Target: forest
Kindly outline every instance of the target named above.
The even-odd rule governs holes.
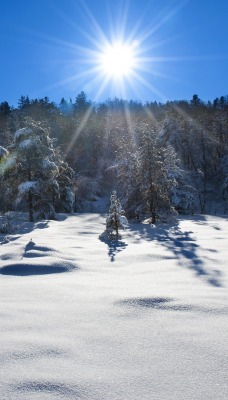
[[[72,100],[61,99],[59,104],[50,101],[48,97],[33,99],[23,95],[18,101],[18,108],[11,107],[6,100],[0,103],[0,211],[2,215],[10,211],[28,211],[30,221],[43,218],[55,218],[55,213],[63,212],[67,213],[88,211],[88,203],[103,197],[110,197],[111,191],[116,190],[128,218],[140,220],[148,216],[153,224],[159,219],[173,217],[176,213],[187,214],[227,214],[228,207],[228,95],[206,102],[201,100],[195,93],[191,100],[167,101],[167,103],[131,101],[116,98],[97,103],[88,100],[86,93],[82,91]]]

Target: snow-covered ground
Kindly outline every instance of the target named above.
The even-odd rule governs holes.
[[[228,396],[228,230],[227,217],[197,216],[180,219],[179,224],[172,226],[161,225],[156,227],[144,224],[131,224],[118,243],[100,241],[99,236],[105,228],[105,217],[97,214],[79,214],[57,221],[47,221],[34,224],[24,223],[19,232],[2,240],[0,250],[0,400],[7,400],[78,400],[226,400]]]

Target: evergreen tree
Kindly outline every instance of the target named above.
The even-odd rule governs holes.
[[[6,196],[7,190],[7,185],[8,183],[5,178],[7,173],[8,168],[7,167],[7,159],[9,152],[4,147],[0,146],[0,211],[2,212],[6,211],[7,207],[7,200]]]
[[[84,91],[81,91],[77,96],[75,100],[74,109],[75,107],[75,112],[79,114],[85,114],[85,113],[89,108],[91,106],[91,102],[87,100],[87,96]]]
[[[117,239],[117,240],[122,237],[119,233],[120,228],[121,229],[125,229],[128,225],[127,219],[124,215],[124,210],[123,210],[119,199],[117,198],[116,191],[113,191],[113,192],[110,198],[110,205],[109,214],[106,220],[106,232],[108,239]]]
[[[5,102],[0,103],[0,115],[8,115],[11,111],[11,109],[8,103],[9,102],[3,101]]]
[[[17,130],[14,137],[14,144],[11,150],[14,154],[16,175],[17,192],[16,205],[23,207],[24,201],[27,202],[30,222],[34,221],[34,211],[39,211],[42,216],[54,217],[55,211],[56,203],[60,196],[60,189],[58,181],[60,173],[60,160],[54,147],[54,140],[50,139],[48,130],[43,128],[38,124],[30,120],[25,128]]]
[[[66,101],[64,97],[63,97],[60,102],[59,107],[59,109],[63,115],[68,115],[72,113],[73,111],[73,109],[72,100],[68,101]]]
[[[20,108],[21,110],[24,109],[30,105],[30,100],[27,94],[27,96],[23,96],[23,95],[19,98],[18,103],[19,110]]]
[[[169,176],[169,172],[164,162],[164,150],[157,144],[155,130],[152,130],[148,125],[143,132],[141,139],[142,143],[139,156],[139,173],[138,178],[140,182],[141,206],[142,210],[145,212],[149,212],[151,216],[151,221],[154,225],[159,217],[159,213],[168,213],[172,211],[171,198],[171,188],[175,185],[175,181],[172,176]]]
[[[200,100],[198,95],[196,94],[194,94],[191,101],[191,105],[194,107],[196,107],[200,105],[201,104],[201,100]]]

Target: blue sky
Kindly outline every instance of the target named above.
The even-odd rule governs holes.
[[[193,94],[198,94],[201,99],[210,100],[228,94],[228,26],[227,22],[228,8],[228,0],[128,0],[13,0],[1,2],[0,25],[0,102],[7,101],[16,107],[20,95],[27,95],[31,98],[49,97],[51,101],[59,103],[62,97],[75,99],[76,95],[83,90],[91,101],[101,101],[114,96],[143,101],[190,100]],[[101,55],[108,44],[112,45],[116,42],[129,46],[134,45],[136,64],[132,66],[132,71],[121,78],[107,76],[104,70],[99,69]]]

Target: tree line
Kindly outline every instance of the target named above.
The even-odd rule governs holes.
[[[41,217],[54,217],[55,212],[85,211],[88,201],[107,195],[116,190],[128,217],[140,219],[148,214],[153,223],[176,213],[227,213],[228,206],[228,96],[222,96],[206,103],[195,94],[191,100],[169,101],[165,103],[129,101],[117,98],[98,103],[89,102],[85,93],[81,91],[73,101],[62,98],[59,104],[50,101],[48,97],[37,99],[31,99],[27,96],[21,96],[15,109],[5,101],[0,104],[0,211],[15,210],[28,210],[31,222],[35,215]]]

